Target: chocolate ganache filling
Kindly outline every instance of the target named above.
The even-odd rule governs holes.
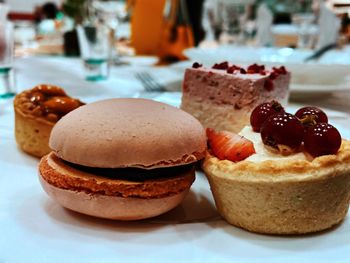
[[[76,164],[65,161],[61,159],[63,162],[72,168],[88,173],[94,174],[94,175],[111,179],[120,180],[124,180],[137,182],[141,182],[152,179],[163,178],[170,178],[178,176],[187,172],[195,169],[195,163],[194,163],[172,167],[150,169],[134,168],[130,167],[124,168],[101,168],[89,167]]]

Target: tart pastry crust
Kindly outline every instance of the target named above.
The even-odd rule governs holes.
[[[50,134],[55,122],[50,121],[39,116],[36,116],[25,110],[26,105],[23,102],[22,96],[27,96],[25,95],[29,92],[25,91],[15,97],[14,101],[15,123],[15,135],[16,141],[19,147],[25,152],[32,155],[37,157],[41,157],[51,151],[48,145],[49,139]]]
[[[15,123],[15,136],[17,144],[24,152],[37,157],[41,157],[47,154],[51,151],[48,144],[51,131],[56,122],[67,113],[76,108],[84,104],[78,100],[69,97],[62,88],[53,85],[41,84],[30,90],[26,90],[16,95],[14,101]]]
[[[297,234],[315,232],[329,228],[342,221],[348,211],[350,198],[350,141],[343,140],[341,147],[336,155],[326,155],[315,158],[311,161],[305,160],[269,160],[258,163],[243,161],[235,163],[227,160],[220,160],[208,153],[203,163],[203,168],[208,178],[217,208],[222,217],[232,224],[253,232],[273,234]]]

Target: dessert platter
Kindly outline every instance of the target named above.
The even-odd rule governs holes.
[[[271,67],[255,64],[243,67],[229,62],[220,62],[208,68],[197,62],[185,70],[182,93],[163,94],[153,99],[135,98],[110,98],[87,103],[84,97],[70,98],[62,88],[49,84],[42,84],[18,94],[4,116],[4,122],[13,132],[4,134],[0,164],[5,174],[0,175],[0,184],[4,187],[0,195],[0,222],[2,226],[0,262],[100,262],[115,260],[134,262],[144,261],[161,262],[171,261],[200,262],[282,262],[311,261],[316,258],[321,262],[347,262],[347,252],[350,248],[350,222],[347,214],[350,201],[350,140],[349,131],[334,123],[332,117],[326,110],[305,105],[297,108],[288,105],[290,73],[285,66]],[[20,250],[16,245],[21,240]]]

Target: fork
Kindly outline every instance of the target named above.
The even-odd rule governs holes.
[[[304,62],[307,62],[311,60],[316,60],[320,58],[322,56],[327,52],[337,47],[337,45],[336,43],[332,43],[325,46],[320,49],[315,51],[312,55],[309,56],[304,59]]]
[[[166,91],[165,87],[157,82],[152,76],[151,74],[145,71],[141,72],[139,72],[135,74],[135,76],[142,84],[146,91],[150,92],[161,91]]]

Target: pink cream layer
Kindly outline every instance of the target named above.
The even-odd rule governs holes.
[[[273,78],[269,77],[272,71],[266,71],[266,76],[258,73],[252,74],[242,74],[238,72],[231,74],[226,72],[226,70],[221,70],[201,67],[199,68],[190,68],[186,69],[183,85],[183,94],[185,97],[189,97],[197,101],[212,102],[210,103],[221,105],[233,105],[237,110],[246,107],[251,107],[264,101],[273,100],[273,99],[282,101],[286,99],[288,95],[288,89],[290,78],[290,73],[280,74]]]

